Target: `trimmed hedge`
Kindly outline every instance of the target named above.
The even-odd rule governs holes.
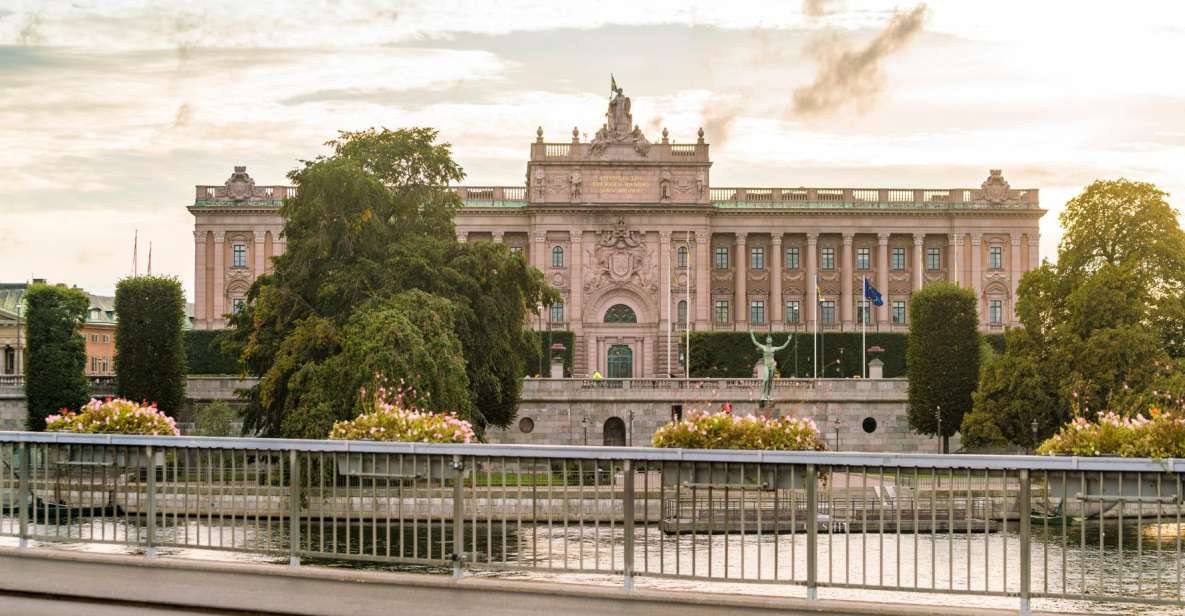
[[[32,431],[44,430],[47,416],[64,408],[75,409],[85,403],[88,397],[88,382],[84,372],[86,361],[85,339],[80,332],[90,301],[83,292],[63,286],[37,283],[29,286],[24,298],[26,303],[27,346],[25,394],[27,398],[26,409],[26,429]]]
[[[236,374],[240,373],[237,360],[225,356],[222,352],[219,345],[221,335],[226,332],[222,330],[190,330],[184,332],[185,342],[187,373],[192,374]]]
[[[121,279],[116,287],[114,308],[118,318],[115,340],[116,393],[119,398],[152,402],[163,412],[170,416],[176,416],[184,405],[186,392],[183,326],[185,319],[185,297],[177,278],[160,276],[134,276]]]
[[[754,365],[761,359],[761,354],[751,341],[748,333],[720,332],[692,333],[691,346],[692,378],[752,378]],[[861,375],[861,334],[845,332],[819,333],[820,367],[818,377],[838,378]],[[814,376],[814,336],[808,333],[797,333],[786,348],[775,354],[780,376],[784,378],[810,378]],[[905,376],[906,371],[905,358],[908,335],[904,333],[868,333],[866,339],[868,347],[879,346],[886,350],[878,356],[884,363],[883,375],[888,378]],[[773,344],[780,345],[786,341],[788,334],[774,333]],[[764,344],[764,334],[755,334]]]

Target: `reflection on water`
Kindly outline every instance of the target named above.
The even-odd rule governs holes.
[[[820,534],[818,551],[820,598],[1016,608],[1016,598],[925,593],[931,588],[1014,593],[1019,590],[1019,536],[1011,525],[1007,531],[984,534]],[[1147,597],[1178,598],[1184,562],[1180,535],[1165,529],[1141,532],[1136,525],[1092,522],[1060,528],[1033,523],[1032,586],[1035,593],[1120,593]],[[638,587],[805,597],[806,543],[805,535],[666,535],[653,528],[638,528],[635,537],[635,567]],[[482,574],[603,585],[621,585],[622,531],[619,525],[577,526],[478,523],[465,525],[465,556],[478,564],[509,565],[519,570]],[[377,521],[345,525],[310,520],[301,525],[301,544],[306,564],[381,570],[444,572],[450,569],[452,525]],[[161,555],[189,558],[286,563],[290,535],[286,523],[276,520],[220,521],[169,518],[155,530]],[[113,522],[110,517],[77,517],[30,531],[60,548],[108,553],[138,553],[146,530],[138,518]],[[1185,614],[1185,608],[1098,603],[1057,599],[1034,599],[1034,609],[1123,614]],[[829,584],[856,584],[916,589],[923,594],[881,590],[832,588]],[[648,574],[719,577],[713,581],[644,577]],[[17,527],[14,518],[0,515],[0,533],[11,534]],[[382,561],[401,557],[425,561],[421,566]],[[0,544],[16,545],[15,537],[0,537]],[[550,572],[577,569],[594,573]],[[745,583],[741,579],[776,583]]]

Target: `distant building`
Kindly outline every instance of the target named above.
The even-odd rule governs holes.
[[[812,330],[858,331],[866,320],[869,331],[907,331],[910,296],[925,284],[945,279],[975,291],[985,331],[1016,325],[1015,300],[1019,277],[1039,264],[1039,221],[1043,214],[1036,189],[1012,189],[1000,170],[991,170],[978,187],[947,189],[890,188],[718,187],[711,182],[709,148],[701,129],[695,142],[673,143],[664,128],[660,141],[651,143],[633,121],[630,99],[618,89],[612,93],[604,123],[590,141],[574,128],[570,141],[546,143],[541,127],[530,147],[526,186],[457,187],[465,206],[455,217],[459,241],[500,241],[529,260],[564,297],[532,326],[575,333],[574,374],[587,375],[597,370],[609,378],[665,375],[682,370],[677,340],[681,331]],[[270,270],[270,258],[285,249],[278,207],[295,189],[282,186],[257,187],[242,166],[222,186],[198,186],[194,206],[197,293],[196,329],[221,328],[256,276]],[[865,278],[883,294],[884,305],[873,309],[862,298]]]

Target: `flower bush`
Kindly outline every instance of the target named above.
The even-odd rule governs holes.
[[[409,392],[401,390],[389,397],[385,389],[380,388],[377,395],[370,400],[368,410],[352,420],[336,421],[328,437],[335,440],[360,440],[439,443],[471,443],[477,440],[471,424],[452,413],[436,413],[418,408],[410,399]]]
[[[1157,407],[1152,407],[1148,415],[1138,414],[1132,417],[1121,417],[1113,412],[1102,413],[1095,422],[1079,417],[1062,427],[1058,433],[1044,442],[1036,451],[1041,454],[1057,454],[1087,456],[1108,456],[1162,458],[1185,458],[1185,412],[1164,412]]]
[[[813,419],[786,417],[772,419],[762,416],[735,416],[730,412],[711,413],[692,409],[683,420],[663,425],[654,435],[652,443],[655,447],[701,449],[744,449],[806,451],[823,451],[826,446]]]
[[[105,433],[147,435],[162,435],[179,436],[180,432],[174,419],[158,409],[155,404],[143,405],[129,400],[109,398],[103,401],[93,399],[76,413],[64,408],[58,414],[46,416],[46,430],[83,433]]]

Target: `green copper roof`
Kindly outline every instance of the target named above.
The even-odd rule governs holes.
[[[466,199],[464,202],[464,207],[471,208],[525,208],[528,204],[527,200],[491,199]]]

